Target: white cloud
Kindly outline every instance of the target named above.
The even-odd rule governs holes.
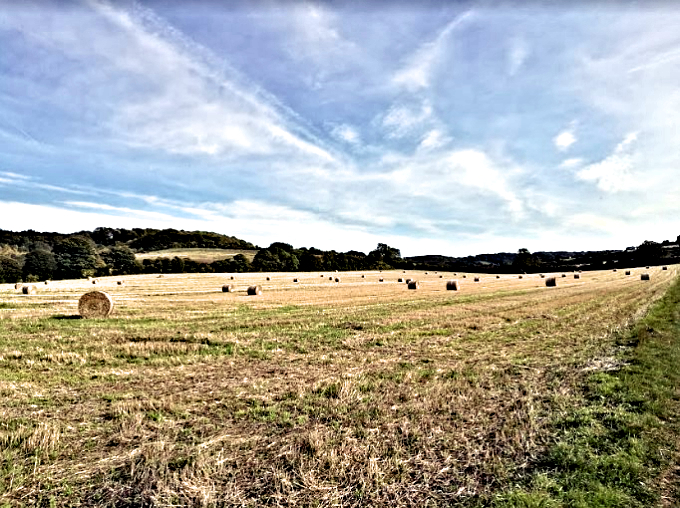
[[[529,55],[529,49],[526,41],[522,38],[516,38],[512,40],[510,49],[507,56],[508,60],[507,66],[509,75],[513,76],[517,73],[524,63]]]
[[[402,102],[392,105],[382,117],[381,124],[386,131],[389,138],[401,138],[410,134],[417,129],[422,129],[432,120],[433,112],[433,108],[429,101],[426,100],[422,101],[416,101]]]
[[[576,172],[576,177],[581,180],[596,183],[599,189],[611,193],[616,193],[622,191],[633,190],[637,183],[632,172],[633,168],[634,155],[630,152],[629,147],[637,138],[637,133],[631,133],[626,136],[624,140],[619,143],[612,154],[601,161],[587,166]]]
[[[353,145],[359,144],[361,140],[359,134],[355,128],[347,124],[340,124],[334,126],[331,130],[331,135],[337,139],[346,143]]]
[[[565,169],[572,169],[581,166],[584,162],[585,161],[581,158],[568,158],[563,161],[559,166],[560,168]]]
[[[554,139],[554,143],[558,150],[565,151],[578,140],[574,134],[573,130],[566,130],[559,133]]]
[[[423,137],[419,145],[418,144],[418,149],[425,150],[431,150],[442,147],[447,144],[451,139],[443,133],[440,129],[432,129]]]
[[[468,11],[458,16],[448,23],[439,32],[434,39],[424,43],[412,54],[408,58],[405,64],[394,76],[392,81],[396,86],[404,88],[409,91],[417,91],[429,87],[433,71],[435,66],[441,58],[449,37],[454,30],[472,16],[472,11]]]

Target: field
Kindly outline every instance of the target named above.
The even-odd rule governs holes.
[[[38,295],[23,295],[11,285],[0,285],[0,445],[4,453],[0,481],[0,504],[59,506],[473,506],[490,504],[494,497],[522,477],[552,441],[550,423],[582,402],[580,388],[587,376],[620,368],[620,336],[679,278],[680,267],[600,272],[557,275],[557,288],[548,288],[540,275],[502,275],[407,272],[143,275],[100,279],[96,285],[84,280],[38,284]],[[77,298],[90,289],[106,290],[116,303],[109,319],[77,319]],[[421,288],[411,291],[397,278],[418,278]],[[263,295],[247,296],[245,288],[260,283]],[[460,291],[446,291],[445,280],[459,279]],[[234,284],[236,292],[222,293],[224,283]],[[641,272],[650,272],[651,281],[640,281]]]
[[[238,254],[243,254],[251,263],[258,250],[228,249],[213,249],[191,248],[179,248],[177,249],[166,249],[157,251],[135,254],[136,259],[141,262],[145,259],[170,258],[176,257],[185,258],[189,258],[197,262],[201,262],[210,263],[214,261],[232,258]]]

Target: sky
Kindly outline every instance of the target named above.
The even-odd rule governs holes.
[[[668,2],[639,4],[631,2],[524,2],[521,7],[504,2],[291,1],[203,1],[0,0],[0,229],[71,232],[99,227],[141,227],[212,231],[232,235],[264,247],[275,241],[322,249],[371,251],[380,242],[399,248],[404,256],[435,254],[458,256],[495,252],[619,249],[649,241],[675,240],[680,231],[680,7]]]

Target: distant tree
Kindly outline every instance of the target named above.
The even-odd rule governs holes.
[[[383,243],[378,243],[377,248],[369,253],[367,261],[372,269],[384,269],[395,268],[401,265],[403,260],[402,261],[400,250],[389,246]]]
[[[512,264],[514,271],[532,271],[537,269],[540,265],[540,261],[536,257],[532,255],[528,249],[524,248],[520,248]]]
[[[305,271],[320,271],[323,267],[321,257],[313,253],[309,250],[305,250],[307,251],[302,252],[299,261],[299,266],[300,270]]]
[[[57,265],[54,254],[46,250],[35,250],[28,253],[25,258],[22,271],[24,280],[29,280],[29,278],[33,278],[36,280],[45,280],[52,279],[57,269]]]
[[[253,270],[252,264],[248,258],[242,254],[237,254],[232,258],[233,271],[235,272],[242,273],[249,272]]]
[[[136,259],[135,255],[130,248],[124,245],[120,245],[111,247],[107,250],[101,253],[101,257],[106,265],[106,269],[110,275],[123,275],[140,273],[142,268]]]
[[[650,241],[645,241],[636,248],[636,259],[639,264],[653,264],[659,262],[663,254],[663,249],[660,243]]]
[[[88,238],[75,236],[63,238],[56,242],[53,249],[57,265],[57,276],[61,278],[79,278],[94,275],[98,262],[98,258],[92,241]]]
[[[0,256],[0,283],[14,283],[20,281],[22,276],[22,271],[20,266],[18,262],[10,257],[4,256]]]
[[[184,259],[179,257],[180,256],[176,256],[172,258],[170,266],[172,273],[184,273],[185,271],[185,261]]]

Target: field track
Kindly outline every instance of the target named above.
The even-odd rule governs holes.
[[[442,505],[479,499],[515,478],[549,440],[545,424],[553,413],[578,402],[574,390],[587,372],[619,368],[616,337],[679,277],[679,265],[646,269],[582,272],[580,280],[557,272],[557,288],[548,288],[540,275],[496,275],[416,271],[145,275],[98,278],[97,284],[84,280],[37,283],[38,294],[24,295],[12,285],[0,285],[0,438],[6,465],[0,478],[0,502],[33,505],[54,498],[57,505],[111,506],[184,505],[198,506],[278,504],[288,506],[422,506],[426,502]],[[78,297],[90,290],[108,291],[116,304],[110,319],[76,320]],[[410,290],[397,278],[413,278],[421,282],[418,290]],[[263,295],[247,297],[247,286],[261,284]],[[445,282],[457,278],[460,291],[446,291]],[[222,284],[234,284],[234,293],[222,293]],[[640,281],[642,272],[650,273],[651,281]]]

